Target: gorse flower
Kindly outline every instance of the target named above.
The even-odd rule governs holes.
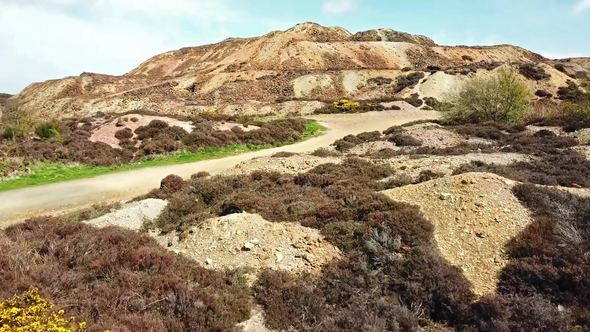
[[[62,310],[55,312],[50,312],[54,304],[40,296],[37,289],[32,289],[20,295],[16,295],[12,298],[0,302],[0,332],[86,332],[86,322],[75,324],[74,317],[67,319],[62,316],[66,313]]]
[[[356,108],[358,108],[361,106],[359,102],[356,102],[345,99],[340,99],[342,100],[335,101],[333,104],[335,108],[340,109],[348,110]]]

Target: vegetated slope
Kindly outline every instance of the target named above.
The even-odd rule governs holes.
[[[566,250],[558,254],[567,261],[567,268],[562,268],[547,259],[532,261],[546,241],[555,241],[554,235],[577,244],[587,238],[583,222],[585,199],[577,198],[565,209],[575,230],[559,219],[547,225],[541,240],[528,242],[520,237],[537,236],[538,214],[528,217],[526,209],[536,199],[520,191],[521,186],[500,177],[488,174],[466,174],[430,181],[440,175],[424,173],[411,185],[403,180],[405,170],[353,157],[343,157],[343,162],[323,164],[307,172],[296,175],[259,171],[239,176],[194,177],[175,192],[159,190],[147,196],[170,199],[170,204],[154,225],[166,230],[175,229],[183,233],[206,218],[242,212],[258,213],[268,221],[295,222],[318,229],[342,251],[344,257],[324,267],[321,275],[294,276],[284,272],[269,270],[263,272],[254,288],[256,300],[263,306],[268,326],[275,329],[315,330],[321,327],[325,331],[383,330],[404,331],[439,323],[464,331],[518,330],[535,331],[568,331],[575,326],[582,329],[588,327],[587,305],[582,295],[588,292],[583,276],[589,264],[583,259],[573,260]],[[409,199],[426,197],[428,192],[435,192],[434,198],[449,208],[445,213],[455,217],[454,208],[476,209],[458,220],[440,219],[440,215],[429,210],[423,215],[413,206],[388,200],[376,190],[398,187],[384,194],[397,192]],[[470,258],[488,267],[493,266],[488,275],[470,273],[469,268],[474,265]],[[460,252],[450,253],[450,246],[460,246],[461,236],[469,251],[462,262]],[[489,189],[488,181],[496,191],[487,198],[481,198],[485,191],[473,189],[479,185]],[[567,202],[550,199],[557,211]],[[564,242],[557,242],[547,250],[559,251]],[[417,190],[416,196],[404,196],[403,190]],[[563,232],[552,233],[556,222]],[[584,247],[576,249],[578,254],[586,252]],[[560,195],[561,189],[547,189]],[[449,190],[450,195],[441,195],[441,191]],[[468,196],[469,202],[456,201]],[[444,187],[447,182],[455,183],[450,187]],[[579,288],[581,295],[574,295]]]
[[[582,67],[587,70],[590,70],[590,59],[588,58],[568,58],[563,60],[566,62],[570,62],[574,64],[576,64]]]
[[[6,100],[12,96],[11,94],[1,93],[0,94],[0,118],[1,120],[3,110],[5,106]]]
[[[524,64],[521,78],[528,81],[531,91],[542,90],[556,96],[557,88],[566,85],[567,78],[577,82],[576,73],[580,71],[575,62],[563,62],[556,70],[555,62],[516,46],[504,45],[486,47],[448,46],[436,45],[430,38],[384,29],[371,30],[353,34],[340,27],[325,27],[307,21],[284,31],[276,31],[255,38],[230,38],[215,44],[184,48],[154,56],[124,76],[112,76],[86,72],[78,76],[32,84],[17,95],[23,103],[21,107],[35,110],[45,117],[79,115],[84,116],[99,111],[123,112],[140,108],[150,109],[164,113],[190,113],[215,108],[227,113],[283,113],[298,112],[309,113],[323,106],[320,101],[330,102],[343,97],[366,100],[408,97],[416,91],[420,97],[440,97],[441,93],[474,75],[483,75],[503,64],[510,64],[519,68]]]
[[[308,275],[263,268],[258,280],[250,290],[242,288],[245,270],[207,274],[187,260],[159,252],[148,239],[114,228],[94,230],[58,219],[36,220],[8,229],[1,240],[0,271],[10,283],[6,298],[29,284],[39,285],[42,293],[63,306],[76,303],[76,314],[97,329],[116,322],[123,328],[147,328],[155,320],[177,325],[159,325],[152,330],[181,330],[192,324],[216,323],[228,329],[230,325],[246,318],[251,296],[262,306],[267,326],[277,330],[380,331],[442,330],[447,327],[461,331],[567,331],[588,329],[590,322],[588,296],[588,199],[566,193],[562,188],[538,187],[534,183],[587,186],[590,162],[575,150],[585,144],[584,128],[570,134],[552,126],[541,129],[488,123],[476,125],[415,125],[346,137],[332,148],[314,152],[316,157],[341,158],[340,162],[325,163],[301,173],[256,170],[240,174],[212,176],[200,173],[185,181],[175,176],[167,177],[159,188],[146,196],[169,201],[159,218],[144,226],[179,235],[181,242],[170,248],[190,250],[190,241],[198,241],[198,227],[216,218],[233,220],[232,215],[245,211],[278,225],[293,223],[318,230],[342,254]],[[533,156],[532,160],[505,165],[490,165],[489,171],[524,183],[512,183],[496,175],[464,173],[470,169],[459,168],[450,178],[424,167],[417,177],[411,176],[414,166],[397,163],[397,158],[413,157],[415,161],[478,154],[500,160],[502,155],[520,154]],[[474,259],[489,259],[485,252],[494,252],[495,278],[478,280],[462,269],[473,262],[449,256],[449,240],[440,237],[459,229],[459,223],[467,223],[466,242]],[[477,209],[449,225],[431,211],[420,212],[418,206],[389,199],[382,190],[412,193],[413,189],[435,193],[429,196],[453,213],[453,208],[461,209],[461,202],[454,199],[469,196],[465,209]],[[114,282],[119,287],[142,285],[134,291],[144,295],[156,281],[183,278],[188,271],[215,281],[205,289],[186,290],[180,281],[138,298],[139,306],[160,299],[151,310],[140,310],[121,288],[100,292]],[[338,149],[351,149],[376,142],[395,143],[388,151],[359,150],[363,157],[339,154]],[[430,129],[435,137],[447,129],[476,142],[466,144],[456,139],[440,142],[427,136]],[[204,312],[199,305],[191,306],[179,317],[169,308],[186,309],[186,303],[208,304],[210,297],[221,294],[225,297]],[[23,253],[44,259],[34,259],[34,269],[23,272],[10,259],[32,260]],[[510,203],[499,209],[501,200],[474,188],[479,185],[493,189]],[[270,159],[287,169],[293,165],[282,160],[301,157],[282,154]],[[63,266],[74,266],[75,274],[49,278]],[[93,303],[118,303],[113,307],[93,307]],[[531,210],[530,219],[522,215],[523,206]],[[91,248],[86,237],[100,240]],[[238,241],[250,240],[253,235],[245,233]],[[71,251],[90,253],[72,258]],[[545,177],[535,175],[544,164]],[[482,287],[482,282],[495,283],[493,288]],[[180,293],[165,293],[174,286]],[[494,187],[485,185],[487,180],[494,182]],[[110,278],[103,278],[105,266]],[[550,161],[560,155],[560,163]],[[25,276],[16,280],[17,271]],[[483,167],[481,160],[472,166]],[[215,260],[207,267],[215,269]],[[487,218],[470,219],[468,215]],[[84,301],[91,295],[94,302]]]
[[[56,309],[64,309],[79,320],[87,322],[89,331],[231,331],[237,323],[250,317],[248,290],[236,282],[230,284],[231,274],[206,270],[191,260],[175,255],[161,247],[149,236],[114,227],[95,229],[82,223],[69,223],[59,219],[40,217],[0,232],[0,276],[2,280],[0,299],[8,298],[27,290],[32,286],[38,287],[41,294],[56,303]]]
[[[3,105],[8,98],[12,97],[12,95],[11,94],[1,93],[0,94],[0,105]]]
[[[143,159],[170,156],[176,153],[193,154],[203,153],[217,149],[230,149],[235,146],[253,149],[296,142],[307,133],[310,121],[302,118],[294,118],[278,119],[265,122],[255,121],[249,118],[223,115],[204,115],[190,118],[179,116],[175,118],[159,116],[149,112],[139,112],[122,116],[102,115],[93,117],[75,118],[45,123],[36,128],[47,126],[51,135],[40,134],[11,138],[0,137],[0,153],[11,157],[7,159],[0,159],[0,179],[21,176],[25,168],[37,166],[47,162],[67,165],[76,164],[87,166],[117,166],[139,162]]]

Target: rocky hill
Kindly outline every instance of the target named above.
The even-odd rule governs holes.
[[[420,98],[429,97],[440,98],[444,92],[471,77],[483,75],[501,66],[511,65],[519,70],[533,93],[541,89],[558,99],[557,88],[567,86],[568,79],[583,86],[590,70],[590,59],[551,60],[516,46],[506,45],[479,47],[437,45],[431,38],[385,29],[381,29],[352,33],[340,27],[327,27],[308,22],[299,24],[285,31],[275,31],[256,38],[230,38],[215,44],[184,48],[155,56],[125,75],[113,76],[94,73],[83,73],[79,76],[31,84],[16,96],[22,100],[22,107],[36,110],[43,117],[83,116],[99,112],[123,112],[139,109],[148,109],[164,113],[191,114],[214,109],[229,114],[292,113],[311,113],[326,102],[345,97],[360,100],[405,98],[417,92]]]

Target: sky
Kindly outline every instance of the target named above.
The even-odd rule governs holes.
[[[0,0],[0,92],[16,94],[31,83],[91,72],[115,75],[125,74],[154,55],[179,48],[218,42],[229,37],[250,37],[262,35],[275,30],[285,30],[301,22],[315,22],[325,26],[340,26],[353,33],[378,28],[386,28],[428,36],[441,45],[482,45],[513,44],[552,58],[590,56],[590,0],[319,0],[24,0]]]

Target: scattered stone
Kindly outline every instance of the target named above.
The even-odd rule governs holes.
[[[256,238],[254,238],[249,242],[255,245],[257,245],[261,242]]]
[[[250,242],[246,242],[243,247],[243,250],[247,250],[248,251],[254,248],[255,245],[254,244]]]
[[[276,261],[277,263],[281,262],[284,258],[283,254],[280,252],[278,252],[274,255],[276,255]]]
[[[443,200],[448,200],[451,196],[451,194],[449,193],[443,193],[440,195],[440,199]]]
[[[206,264],[208,265],[212,265],[213,264],[213,260],[211,258],[207,258],[206,260]]]
[[[122,206],[122,208],[111,212],[98,218],[93,219],[85,222],[93,226],[101,228],[111,226],[117,226],[127,228],[133,230],[140,230],[145,221],[152,221],[158,218],[161,213],[167,205],[169,201],[157,199],[146,199],[141,201],[128,203]],[[163,245],[167,245],[166,241]]]

